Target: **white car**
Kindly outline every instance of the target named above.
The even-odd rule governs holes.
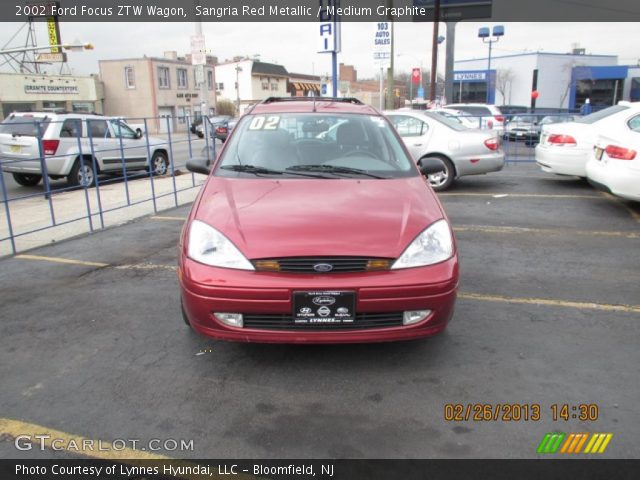
[[[599,135],[586,166],[587,177],[590,183],[597,188],[604,190],[626,199],[640,201],[640,113],[615,128],[611,128]]]
[[[505,117],[497,106],[491,104],[473,103],[459,103],[457,104],[449,104],[444,107],[448,109],[452,109],[464,112],[471,116],[474,121],[479,123],[475,126],[484,129],[491,129],[501,136],[504,134],[505,126]]]
[[[121,175],[123,171],[138,170],[151,170],[154,175],[165,175],[170,169],[167,140],[151,137],[143,138],[120,118],[93,114],[36,112],[16,112],[8,116],[0,125],[0,162],[3,172],[12,173],[16,182],[23,186],[36,186],[45,174],[52,179],[66,178],[71,186],[93,186],[97,177],[100,173]]]
[[[586,164],[591,154],[598,134],[622,124],[640,113],[640,102],[620,102],[616,105],[609,107],[578,119],[574,122],[560,123],[542,126],[540,141],[535,150],[536,163],[546,172],[556,174],[583,177],[587,177]]]
[[[453,120],[429,111],[412,112],[396,111],[389,111],[384,113],[397,130],[411,154],[418,163],[425,159],[437,158],[443,165],[443,171],[429,175],[428,179],[434,190],[441,191],[449,188],[456,179],[462,176],[488,173],[501,170],[504,166],[505,156],[500,144],[500,139],[491,131],[468,128]]]

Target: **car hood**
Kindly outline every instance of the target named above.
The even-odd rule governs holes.
[[[297,256],[363,256],[397,258],[415,237],[430,224],[444,216],[439,201],[421,176],[408,178],[383,180],[363,179],[258,179],[211,177],[205,187],[194,218],[213,226],[235,244],[249,259]]]

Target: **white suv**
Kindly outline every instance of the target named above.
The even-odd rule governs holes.
[[[70,185],[93,186],[98,174],[122,174],[122,171],[151,169],[155,175],[165,175],[169,168],[168,146],[166,140],[149,137],[149,149],[146,141],[120,118],[89,114],[37,112],[20,112],[12,114],[0,124],[0,163],[4,172],[12,173],[17,183],[24,186],[33,186],[39,183],[43,176],[42,159],[48,176],[53,179],[67,178]],[[40,148],[39,135],[42,140],[42,153]]]
[[[505,125],[505,118],[499,108],[492,104],[470,103],[447,104],[446,109],[454,109],[464,112],[477,119],[479,123],[479,128],[486,129],[494,129],[499,136],[504,135]]]

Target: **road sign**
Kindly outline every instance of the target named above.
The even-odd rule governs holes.
[[[417,90],[417,98],[420,99],[424,99],[424,93],[425,95],[424,89],[423,87],[419,87]]]
[[[373,54],[374,62],[382,68],[390,64],[391,54],[391,36],[392,22],[378,22],[374,24],[373,47]]]
[[[35,57],[35,62],[40,63],[61,63],[66,61],[66,55],[63,53],[38,53]]]

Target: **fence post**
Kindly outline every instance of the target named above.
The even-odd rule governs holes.
[[[154,171],[153,167],[149,142],[147,119],[145,116],[144,121],[145,136],[146,142],[147,155],[149,170],[150,178],[152,194],[152,201],[154,210],[154,214],[158,212],[157,208],[155,192],[154,179]],[[159,125],[161,121],[161,117],[156,117]]]
[[[88,119],[87,122],[88,135],[90,143],[91,159],[93,167],[94,179],[97,198],[98,206],[101,228],[104,229],[104,219],[99,186],[98,171],[96,159],[95,154],[95,149],[93,141],[93,137],[90,125],[91,120]],[[84,166],[83,162],[81,165]],[[84,183],[86,184],[86,180]]]
[[[124,152],[122,133],[121,124],[119,119],[117,125],[119,141],[119,145],[121,158],[122,169],[125,186],[125,194],[127,202],[127,205],[130,205],[130,198],[128,186],[128,177],[126,167],[126,162]]]
[[[77,139],[79,158],[82,171],[84,168],[84,158],[82,148],[82,144],[81,140],[82,134],[82,120],[78,119],[77,122],[78,126],[76,139]],[[87,210],[90,231],[93,232],[93,226],[91,209],[89,196],[88,192],[88,188],[85,181],[84,188],[85,199]]]
[[[49,204],[52,223],[55,227],[56,223],[54,209],[51,197],[51,192],[49,180],[47,167],[45,158],[45,154],[43,146],[42,135],[42,130],[40,122],[34,121],[37,131],[38,146],[40,158],[41,168],[42,175],[45,188],[45,199],[47,199]]]
[[[168,136],[169,154],[169,163],[170,167],[173,186],[174,198],[174,202],[176,207],[178,206],[177,191],[176,186],[175,171],[173,159],[172,139],[171,134],[170,121],[169,123],[170,117],[166,117],[167,125]]]
[[[9,237],[13,254],[16,255],[16,249],[11,218],[9,205],[8,202],[9,201],[5,183],[4,178],[3,172],[1,166],[2,161],[0,159],[0,187],[2,191],[2,200],[5,206],[5,214],[6,214],[9,233]]]

